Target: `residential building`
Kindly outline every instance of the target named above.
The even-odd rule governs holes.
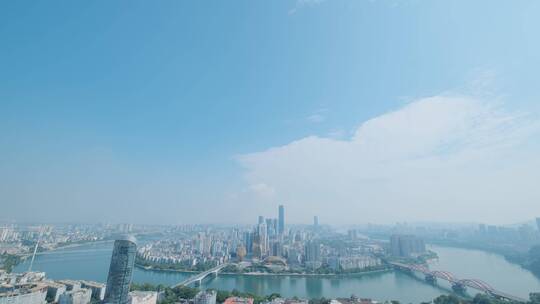
[[[92,290],[92,298],[98,301],[103,301],[105,297],[106,284],[90,281],[81,281],[81,286],[82,288],[86,288]]]
[[[81,287],[81,283],[80,281],[70,280],[58,280],[57,283],[61,284],[66,286],[66,291],[75,291],[80,289]]]
[[[59,299],[60,295],[61,295],[67,291],[67,289],[65,285],[57,282],[51,281],[46,281],[42,282],[47,286],[47,295],[46,297],[48,302],[53,302],[55,303],[59,301]]]
[[[321,253],[320,242],[317,240],[310,240],[306,242],[305,249],[305,261],[306,267],[313,269],[316,269],[322,266],[321,258]]]
[[[283,205],[279,205],[278,210],[279,211],[278,218],[278,234],[282,236],[285,230],[285,220],[284,207]]]
[[[390,239],[390,252],[393,256],[400,257],[409,257],[423,253],[426,251],[425,244],[423,240],[413,235],[392,235]]]
[[[46,284],[39,283],[17,285],[7,289],[0,292],[0,304],[11,304],[15,303],[28,304],[42,304],[46,302],[47,288]]]
[[[90,303],[92,295],[92,290],[84,288],[80,288],[80,289],[68,291],[60,295],[58,303],[61,304],[86,304]]]

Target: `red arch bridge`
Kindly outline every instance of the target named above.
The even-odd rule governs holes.
[[[432,271],[423,265],[413,264],[407,264],[396,262],[390,262],[388,263],[399,269],[414,272],[418,272],[424,274],[426,281],[435,283],[439,279],[450,282],[454,290],[463,292],[468,288],[475,289],[497,298],[502,299],[521,302],[527,302],[527,300],[500,291],[495,289],[487,283],[477,279],[460,279],[450,272],[444,271],[437,271],[439,270]]]

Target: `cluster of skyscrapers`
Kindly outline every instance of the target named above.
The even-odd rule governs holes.
[[[283,237],[285,230],[285,213],[283,204],[278,206],[278,218],[269,218],[265,219],[263,216],[259,216],[257,225],[254,230],[245,232],[244,237],[244,242],[245,250],[247,254],[257,258],[262,258],[268,256],[281,256],[283,249]]]

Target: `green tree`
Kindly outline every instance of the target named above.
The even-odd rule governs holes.
[[[460,302],[459,298],[454,295],[442,295],[434,299],[434,304],[459,304]]]

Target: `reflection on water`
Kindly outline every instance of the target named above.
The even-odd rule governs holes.
[[[463,249],[457,248],[432,246],[431,249],[439,254],[439,260],[430,264],[430,269],[445,270],[452,272],[457,277],[461,279],[479,279],[486,282],[496,289],[524,298],[528,298],[529,293],[535,291],[540,291],[540,280],[530,272],[517,265],[508,262],[502,256],[478,250]]]
[[[308,298],[321,297],[346,297],[353,294],[362,297],[369,297],[380,300],[398,299],[406,303],[417,303],[430,300],[442,293],[447,293],[450,286],[441,282],[442,287],[428,285],[420,278],[397,272],[384,272],[361,275],[332,277],[270,276],[249,276],[220,274],[217,278],[206,279],[202,287],[229,290],[236,289],[262,295],[277,293],[289,297],[295,296]],[[451,270],[458,277],[479,278],[506,292],[526,298],[531,291],[540,291],[540,281],[529,272],[509,263],[500,256],[479,251],[442,247],[432,247],[439,255],[439,261],[430,265],[431,269]],[[47,276],[54,279],[63,279],[68,278],[94,280],[103,282],[106,280],[112,248],[112,242],[76,247],[38,255],[34,263],[34,270],[47,272]],[[146,282],[171,285],[183,280],[192,274],[186,273],[149,271],[137,268],[134,273],[134,281],[140,283]],[[25,271],[28,267],[28,261],[16,267],[15,271]]]

